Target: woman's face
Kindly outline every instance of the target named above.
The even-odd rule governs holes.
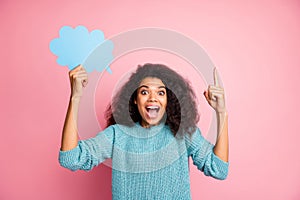
[[[141,125],[144,127],[148,127],[152,125],[158,125],[161,120],[164,116],[167,104],[167,97],[165,85],[163,83],[160,79],[151,77],[145,77],[141,82],[138,88],[137,92],[137,96],[135,102],[134,102],[137,106],[142,119]]]

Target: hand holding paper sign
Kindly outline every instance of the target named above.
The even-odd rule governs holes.
[[[88,76],[85,69],[81,66],[83,65],[80,65],[78,66],[69,72],[69,75],[71,87],[71,97],[80,97],[82,96],[83,88],[84,86],[85,88],[88,82]]]

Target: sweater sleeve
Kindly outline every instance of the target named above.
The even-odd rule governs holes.
[[[89,139],[84,140],[80,140],[75,148],[67,151],[59,151],[59,161],[60,165],[72,171],[81,170],[90,171],[94,167],[101,163],[107,159],[112,157],[112,153],[115,131],[113,125],[100,132],[94,137]]]
[[[222,160],[213,152],[214,145],[212,144],[204,138],[201,134],[200,130],[197,127],[197,129],[193,134],[190,138],[190,136],[186,136],[186,140],[188,155],[192,157],[193,163],[195,166],[207,176],[210,176],[217,179],[222,180],[226,179],[228,174],[228,171],[229,163]]]

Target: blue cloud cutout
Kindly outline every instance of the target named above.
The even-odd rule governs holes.
[[[113,42],[109,40],[105,40],[103,32],[99,30],[94,30],[89,33],[87,28],[83,26],[78,26],[74,29],[69,26],[63,26],[59,32],[59,38],[53,39],[50,43],[50,49],[52,53],[58,56],[57,63],[62,66],[67,66],[70,70],[79,65],[83,63],[92,52],[101,44],[101,48],[97,48],[98,50],[97,56],[92,59],[88,59],[84,66],[87,72],[92,72],[94,69],[100,72],[106,69],[109,73],[113,73],[112,72],[108,65],[113,59],[113,55],[112,52],[114,47]]]

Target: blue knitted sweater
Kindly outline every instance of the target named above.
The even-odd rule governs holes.
[[[77,147],[68,151],[59,151],[59,161],[62,166],[73,171],[80,169],[88,171],[110,157],[112,161],[112,194],[113,200],[187,200],[191,199],[190,190],[190,183],[188,159],[190,155],[194,165],[207,176],[211,176],[217,179],[226,179],[228,172],[228,163],[223,161],[216,156],[213,151],[213,145],[203,138],[198,128],[191,136],[178,136],[174,137],[169,127],[162,124],[148,128],[144,128],[137,123],[133,127],[129,127],[121,125],[113,125],[100,132],[93,138],[79,141]]]

